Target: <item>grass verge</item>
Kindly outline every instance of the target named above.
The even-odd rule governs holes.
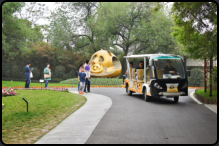
[[[198,89],[200,90],[196,90],[196,93],[206,99],[217,99],[217,90],[212,91],[212,96],[209,96],[209,89],[207,89],[207,92],[204,92],[204,89]]]
[[[70,93],[71,92],[63,92],[44,90],[19,90],[15,91],[21,95],[2,97],[2,100],[6,108],[2,110],[2,141],[6,144],[30,144],[34,143],[44,135],[56,126],[62,121],[82,106],[86,102],[86,98],[82,96]],[[26,103],[23,101],[22,96],[29,102],[28,113],[27,110]]]
[[[14,87],[23,86],[24,87],[25,86],[25,82],[23,81],[12,81],[14,82],[8,81],[2,81],[2,87]],[[75,86],[79,84],[69,84],[55,83],[50,83],[49,81],[48,86]],[[45,84],[46,83],[42,83],[43,84],[41,85],[41,83],[34,83],[30,83],[30,87],[33,86],[38,86],[36,87],[40,86],[43,86],[44,88]]]

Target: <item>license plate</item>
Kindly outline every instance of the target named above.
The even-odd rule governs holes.
[[[167,92],[178,92],[178,83],[176,84],[166,84],[167,86]]]

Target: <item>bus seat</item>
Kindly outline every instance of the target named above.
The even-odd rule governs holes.
[[[157,69],[157,73],[158,79],[164,78],[163,77],[164,70]]]
[[[150,83],[150,70],[148,69],[146,69],[146,78],[147,82],[145,83]]]

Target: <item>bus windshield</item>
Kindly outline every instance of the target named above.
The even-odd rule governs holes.
[[[180,57],[163,56],[159,56],[159,57],[152,58],[154,59],[154,63],[156,70],[157,78],[160,79],[185,79],[184,66],[182,61]]]

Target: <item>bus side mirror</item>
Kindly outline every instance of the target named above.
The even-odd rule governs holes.
[[[187,70],[187,77],[190,77],[190,70]]]

